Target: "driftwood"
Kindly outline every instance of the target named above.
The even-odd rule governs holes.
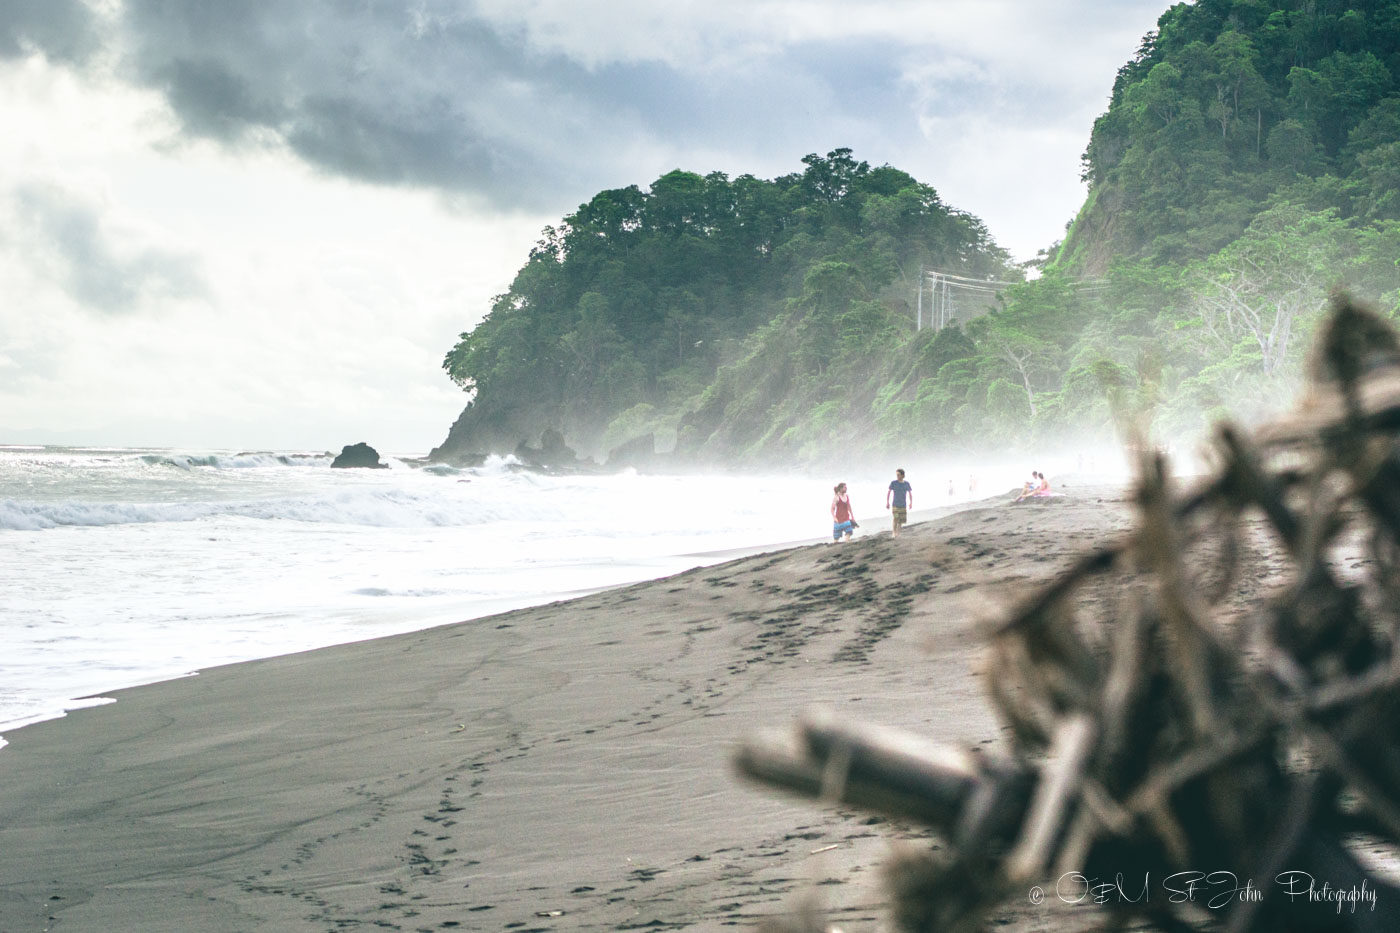
[[[1044,894],[1048,912],[1068,900],[1100,907],[1105,929],[1133,924],[1161,930],[1400,930],[1400,889],[1360,864],[1361,849],[1400,864],[1400,337],[1380,315],[1339,294],[1319,336],[1304,397],[1293,414],[1251,435],[1227,424],[1216,432],[1217,469],[1194,489],[1175,491],[1161,455],[1143,453],[1135,491],[1136,529],[1084,558],[988,630],[990,700],[1012,736],[1007,755],[993,758],[815,713],[784,736],[756,738],[739,751],[736,766],[747,778],[830,802],[869,808],[936,829],[945,844],[935,852],[904,858],[890,868],[895,926],[918,933],[981,929],[992,913]],[[1280,553],[1287,572],[1266,591],[1250,566],[1261,547]],[[1079,597],[1090,586],[1112,597],[1096,603]]]

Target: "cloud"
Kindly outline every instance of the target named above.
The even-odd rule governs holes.
[[[117,236],[105,227],[98,207],[54,186],[30,183],[16,188],[11,196],[15,236],[10,239],[10,246],[21,251],[29,268],[43,271],[49,280],[84,307],[106,313],[130,312],[159,298],[196,298],[206,291],[195,259],[189,255],[153,247],[117,243]]]
[[[0,409],[8,426],[33,438],[75,429],[111,441],[335,446],[363,437],[409,451],[437,444],[463,399],[438,368],[444,353],[505,288],[541,229],[603,188],[647,183],[674,168],[772,177],[801,170],[801,156],[846,146],[871,164],[892,163],[937,188],[946,203],[982,217],[1000,242],[1025,259],[1060,235],[1082,199],[1077,166],[1093,120],[1106,106],[1114,75],[1168,1],[996,0],[297,0],[0,0],[0,102],[9,132],[0,135],[0,291],[17,299],[0,305]]]
[[[98,49],[99,43],[93,14],[82,0],[7,0],[0,7],[0,58],[19,58],[37,51],[54,60],[77,63],[85,60]]]
[[[689,116],[713,106],[712,96],[653,63],[614,64],[596,71],[562,54],[532,49],[518,31],[461,14],[430,14],[425,5],[351,4],[310,1],[296,4],[199,2],[175,4],[128,0],[120,19],[129,49],[127,74],[164,95],[186,135],[236,147],[282,144],[306,162],[330,174],[381,184],[435,188],[451,194],[475,196],[500,209],[560,209],[562,196],[582,199],[614,175],[618,153],[633,150],[637,142],[674,131]]]
[[[187,135],[238,145],[255,145],[269,135],[310,164],[332,174],[382,184],[431,187],[458,194],[474,194],[500,206],[535,205],[573,171],[569,147],[579,139],[551,137],[548,128],[587,118],[569,92],[583,69],[563,59],[541,60],[479,22],[454,19],[425,24],[421,11],[387,3],[225,3],[220,0],[171,4],[149,0],[128,0],[121,15],[130,48],[127,67],[135,80],[163,92]]]
[[[175,58],[151,75],[166,93],[171,107],[181,118],[187,131],[197,136],[213,138],[227,143],[239,141],[253,126],[275,126],[283,118],[283,108],[271,101],[258,99],[248,81],[217,60]]]
[[[1114,72],[1156,18],[1160,0],[1045,5],[1024,0],[894,0],[857,4],[835,0],[617,0],[604,4],[557,0],[419,0],[404,2],[164,0],[126,0],[116,21],[125,35],[129,75],[164,94],[187,135],[231,146],[281,145],[322,172],[378,184],[432,188],[499,208],[565,211],[601,188],[648,181],[675,167],[772,175],[795,170],[802,155],[847,146],[872,163],[891,162],[942,188],[945,181],[924,172],[943,163],[925,150],[945,144],[926,129],[961,116],[1004,127],[1013,139],[1029,121],[1051,129],[1046,139],[1086,133],[1106,100]],[[1056,158],[1069,177],[1077,177],[1077,151]],[[979,203],[958,203],[957,207],[981,214]]]
[[[159,147],[173,127],[159,94],[134,91],[87,68],[80,74],[38,57],[0,64],[0,105],[16,132],[0,137],[0,293],[12,297],[0,307],[0,437],[7,441],[334,448],[364,438],[387,450],[423,452],[438,443],[465,401],[439,365],[460,332],[474,325],[506,283],[551,215],[483,212],[476,206],[450,203],[433,190],[363,184],[312,169],[285,146],[231,146],[211,141]]]

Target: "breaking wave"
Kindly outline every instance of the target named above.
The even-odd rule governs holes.
[[[153,453],[140,455],[138,460],[149,465],[174,467],[180,469],[207,468],[232,470],[277,467],[322,467],[330,464],[334,458],[328,454],[292,454],[265,452],[249,452],[236,454],[195,454]]]
[[[509,517],[530,518],[510,503],[485,504],[468,499],[393,488],[362,488],[338,490],[321,494],[254,501],[146,503],[74,501],[26,502],[10,499],[0,500],[0,529],[42,530],[65,526],[94,526],[198,521],[224,517],[258,520],[383,527],[433,527],[483,524]],[[543,518],[548,514],[543,507],[539,509]]]

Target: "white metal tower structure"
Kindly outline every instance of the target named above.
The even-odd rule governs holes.
[[[923,297],[926,285],[929,293],[928,324],[938,331],[956,321],[965,321],[993,310],[998,306],[1000,294],[1008,287],[1021,283],[985,278],[977,278],[937,269],[921,269],[916,297],[916,330],[921,330],[925,319]],[[1085,280],[1075,283],[1076,293],[1091,293],[1104,289],[1106,282],[1102,280]]]

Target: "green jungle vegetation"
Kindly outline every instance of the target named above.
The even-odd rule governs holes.
[[[869,454],[1045,450],[1112,440],[1129,424],[1158,441],[1195,437],[1221,414],[1252,420],[1276,411],[1294,396],[1311,333],[1333,288],[1343,284],[1394,316],[1400,295],[1400,0],[1202,0],[1169,8],[1114,81],[1108,110],[1096,121],[1082,162],[1089,195],[1063,240],[1041,252],[1029,281],[975,217],[943,204],[934,188],[889,165],[872,167],[845,149],[803,158],[805,171],[771,180],[673,171],[650,185],[602,192],[549,229],[485,319],[448,352],[443,367],[473,397],[436,457],[508,450],[554,427],[578,450],[601,457],[617,445],[649,434],[687,460],[725,464],[817,463]],[[916,329],[934,310],[934,291],[919,289],[925,269],[949,274],[954,324]]]

